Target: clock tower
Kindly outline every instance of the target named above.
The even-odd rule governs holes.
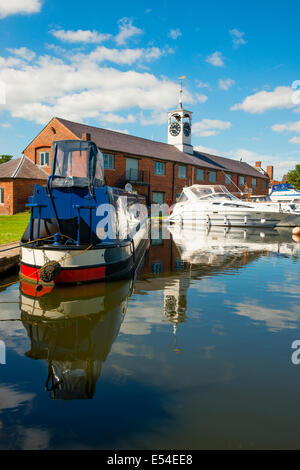
[[[179,100],[178,107],[175,111],[168,112],[168,144],[174,145],[181,151],[189,154],[193,154],[193,147],[191,144],[191,132],[192,112],[187,110],[183,109],[182,102],[182,86],[180,89],[180,96]]]

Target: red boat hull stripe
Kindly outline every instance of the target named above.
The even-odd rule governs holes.
[[[90,281],[104,279],[106,275],[106,266],[100,266],[102,267],[97,267],[77,269],[72,269],[62,270],[55,280],[55,283],[72,283]],[[39,269],[35,267],[32,267],[22,264],[21,272],[24,277],[27,277],[34,281],[40,281],[39,273]]]

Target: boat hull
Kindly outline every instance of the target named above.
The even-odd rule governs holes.
[[[188,211],[184,211],[180,214],[173,214],[169,219],[169,223],[180,223],[191,226],[193,225],[198,226],[208,225],[215,226],[250,227],[261,227],[272,228],[279,224],[285,224],[286,217],[276,213],[255,212],[253,213],[246,212],[228,213],[224,213],[209,211],[198,211],[192,212]]]
[[[142,230],[143,233],[137,233],[133,239],[129,242],[117,244],[104,244],[94,248],[84,251],[84,247],[69,247],[61,246],[57,247],[51,246],[33,247],[23,246],[21,256],[21,269],[20,274],[22,278],[32,282],[44,283],[40,276],[40,270],[46,263],[57,262],[60,266],[60,272],[51,283],[54,284],[72,284],[90,282],[104,280],[110,280],[125,279],[131,276],[137,263],[141,258],[147,248],[148,240],[148,231]]]

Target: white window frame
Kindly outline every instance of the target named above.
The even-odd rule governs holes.
[[[114,170],[115,168],[115,158],[114,154],[107,153],[103,153],[104,170],[108,169],[110,170]],[[108,165],[107,167],[105,161],[111,163],[112,161],[112,166]]]
[[[40,166],[45,166],[49,167],[50,163],[50,152],[48,151],[42,151],[44,152],[40,152]],[[45,163],[45,157],[47,153],[48,155],[48,159],[47,157],[48,163]]]
[[[4,192],[5,194],[4,188],[1,187],[0,190],[0,204],[3,205],[4,203]]]
[[[254,176],[252,179],[252,187],[255,188],[257,187],[257,180]]]
[[[154,164],[154,175],[165,176],[165,163],[157,161],[155,161]]]

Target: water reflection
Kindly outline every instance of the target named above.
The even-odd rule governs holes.
[[[126,312],[128,299],[132,290],[132,280],[107,284],[94,284],[73,288],[67,287],[43,288],[40,292],[36,286],[22,281],[21,286],[20,306],[22,322],[31,341],[31,349],[24,354],[31,359],[42,359],[48,362],[48,376],[46,382],[46,390],[50,392],[51,398],[67,400],[76,399],[89,399],[93,397],[102,366],[105,361],[118,334]]]
[[[89,399],[93,397],[102,366],[109,354],[113,343],[117,337],[127,309],[128,299],[131,295],[134,282],[103,283],[73,287],[44,287],[40,290],[34,285],[23,281],[20,288],[21,292],[20,300],[21,318],[31,342],[31,347],[26,356],[33,359],[42,359],[48,362],[48,376],[45,385],[52,399]],[[260,305],[254,300],[240,299],[236,302],[232,299],[226,299],[226,284],[211,275],[237,270],[256,260],[261,256],[299,256],[300,246],[293,241],[289,231],[241,229],[220,229],[197,231],[171,227],[170,232],[173,239],[159,239],[152,243],[151,249],[144,259],[143,268],[133,289],[138,296],[160,291],[164,292],[162,314],[158,321],[172,323],[173,340],[169,346],[174,352],[179,352],[181,348],[177,338],[178,327],[187,320],[188,303],[187,294],[191,285],[199,296],[217,293],[225,295],[224,305],[229,305],[236,315],[249,317],[255,321],[264,321],[272,331],[284,326],[294,327],[299,317],[292,310],[287,316],[284,311]],[[124,328],[124,333],[131,335],[150,334],[151,328],[147,332],[147,324],[152,326],[155,321],[150,313],[158,308],[145,298],[145,307],[138,308],[138,318],[131,318]],[[222,324],[214,325],[219,334],[224,334]],[[270,289],[276,289],[276,285],[270,283]]]
[[[236,230],[191,232],[172,228],[172,239],[156,239],[145,257],[142,271],[134,282],[105,283],[67,288],[44,288],[40,291],[34,286],[23,282],[19,291],[15,285],[1,293],[0,336],[7,345],[7,365],[0,367],[0,448],[145,448],[178,448],[299,447],[299,369],[290,362],[291,342],[299,338],[300,321],[299,300],[299,257],[300,245],[293,240],[290,232],[272,230],[264,231]],[[274,432],[270,434],[270,418]],[[42,390],[45,383],[49,392]]]

